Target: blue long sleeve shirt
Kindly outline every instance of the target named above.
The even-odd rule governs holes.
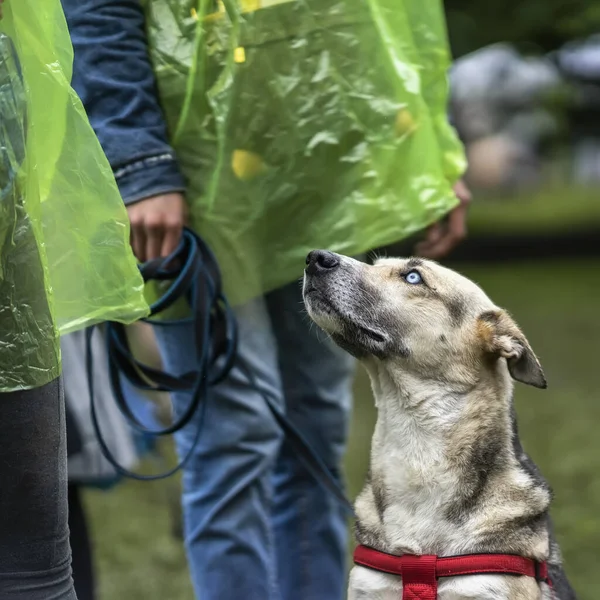
[[[127,205],[158,194],[184,191],[185,183],[178,167],[175,155],[169,144],[166,124],[160,106],[152,67],[147,50],[143,11],[139,0],[61,0],[71,35],[74,51],[73,79],[72,85],[82,100],[90,121],[111,164],[123,199]]]

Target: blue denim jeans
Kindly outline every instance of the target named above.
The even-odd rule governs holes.
[[[212,389],[204,429],[197,450],[185,469],[183,499],[186,547],[196,595],[202,600],[338,600],[345,598],[346,521],[341,507],[313,480],[286,444],[263,398],[250,384],[239,368],[234,368],[227,380]],[[236,309],[240,330],[239,358],[254,374],[257,384],[268,394],[274,395],[338,478],[346,443],[351,407],[351,388],[355,363],[312,324],[303,310],[299,284],[294,283]],[[181,374],[196,367],[193,332],[188,325],[155,328],[166,369]],[[179,454],[183,456],[193,441],[195,424],[191,424],[176,436]],[[182,411],[189,401],[187,394],[176,394],[173,399],[176,411]]]

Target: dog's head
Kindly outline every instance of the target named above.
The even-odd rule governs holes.
[[[307,259],[303,290],[305,303],[310,317],[342,347],[358,358],[367,362],[376,360],[385,362],[424,378],[466,384],[477,381],[483,372],[495,369],[500,359],[505,359],[510,375],[516,380],[541,388],[547,387],[541,367],[526,338],[508,314],[496,306],[477,285],[459,274],[432,262],[416,258],[404,259],[381,259],[371,266],[327,251],[318,250],[310,253]]]

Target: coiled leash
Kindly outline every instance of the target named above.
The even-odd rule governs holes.
[[[194,452],[201,435],[205,420],[210,387],[217,385],[224,380],[234,366],[238,366],[252,387],[265,401],[286,439],[306,468],[322,487],[333,496],[348,513],[354,514],[352,506],[330,471],[303,435],[285,416],[272,397],[258,385],[251,371],[237,354],[238,331],[235,316],[222,291],[221,275],[214,255],[201,238],[185,228],[179,246],[168,258],[149,261],[139,267],[145,283],[152,280],[171,282],[165,294],[150,306],[150,317],[143,320],[155,326],[167,327],[182,322],[189,322],[196,332],[197,370],[176,376],[141,363],[132,354],[124,325],[112,322],[103,324],[107,347],[109,377],[114,397],[121,412],[135,430],[151,436],[163,436],[177,432],[194,420],[196,431],[190,448],[174,468],[158,475],[144,475],[131,472],[118,463],[107,445],[99,425],[94,394],[93,363],[91,344],[94,328],[89,328],[86,333],[86,362],[92,422],[101,450],[106,458],[119,474],[137,480],[149,481],[167,478],[184,467]],[[159,392],[191,392],[190,404],[180,416],[175,417],[171,425],[161,429],[149,429],[141,422],[128,405],[122,386],[122,377],[139,390]],[[175,321],[148,321],[184,297],[191,308],[191,317]]]

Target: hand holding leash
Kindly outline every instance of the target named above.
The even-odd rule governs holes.
[[[168,193],[142,200],[127,207],[131,226],[131,245],[136,258],[142,263],[155,259],[167,257],[176,250],[181,240],[182,233],[187,217],[187,206],[182,193]]]

